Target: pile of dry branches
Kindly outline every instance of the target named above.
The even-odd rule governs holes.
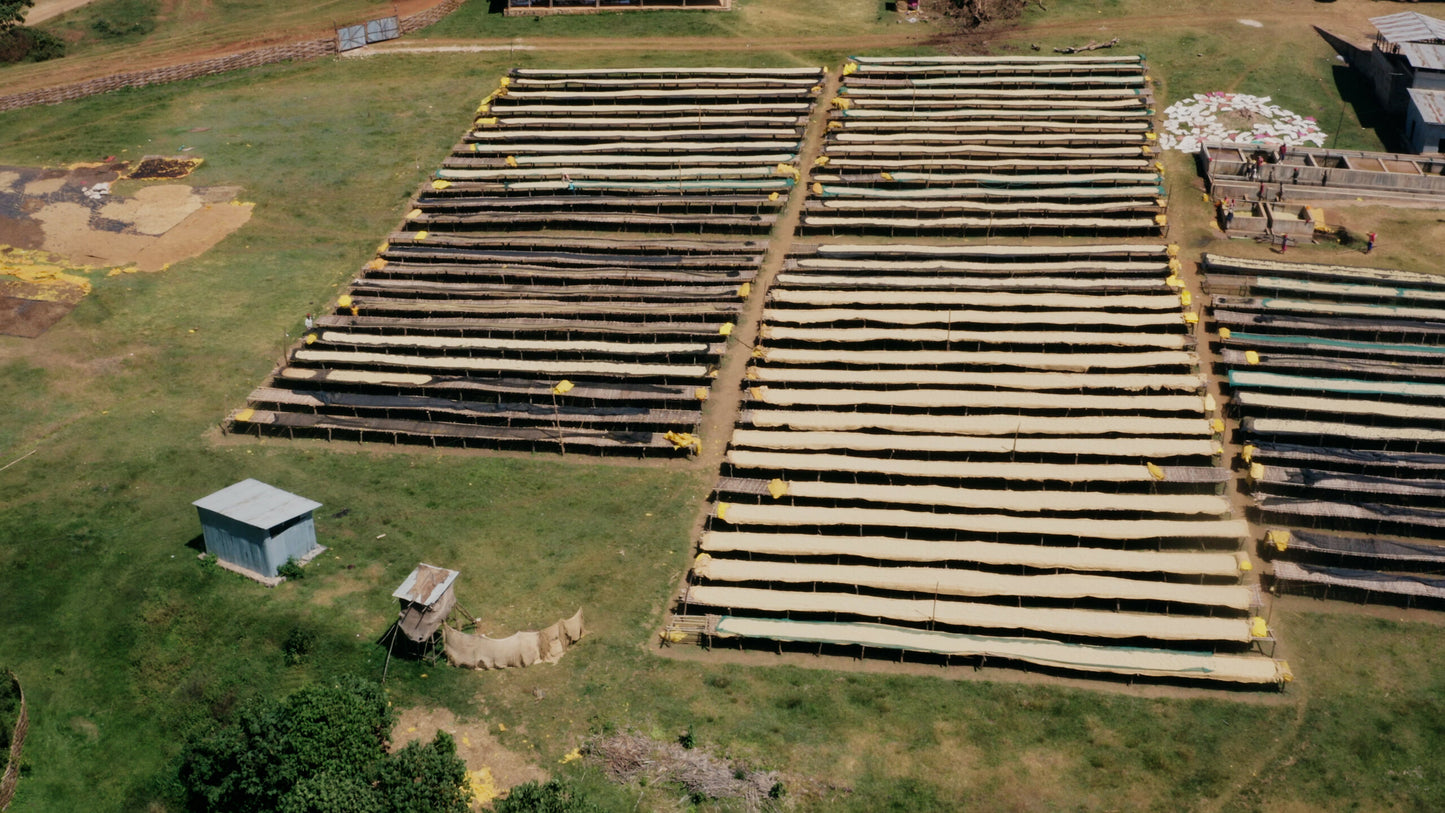
[[[693,799],[739,799],[748,810],[763,810],[781,793],[780,773],[770,771],[755,771],[740,763],[731,763],[714,756],[700,748],[687,749],[678,743],[661,742],[642,735],[623,733],[592,740],[585,749],[587,756],[598,763],[613,780],[621,782],[644,781],[648,784],[676,783]]]

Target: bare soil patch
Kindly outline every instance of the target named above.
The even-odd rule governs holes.
[[[33,26],[88,4],[94,0],[35,0],[35,5],[26,13],[25,24]]]
[[[249,220],[253,205],[238,201],[239,187],[193,187],[182,184],[148,185],[128,197],[111,194],[111,184],[126,174],[126,162],[74,166],[68,169],[0,166],[0,296],[7,298],[0,310],[0,333],[29,337],[37,336],[65,315],[91,289],[88,275],[98,270],[157,271],[206,251]],[[182,159],[156,171],[185,174],[201,159]]]
[[[29,299],[0,295],[0,334],[29,338],[38,337],[55,324],[73,309],[74,305],[69,303]]]
[[[485,721],[459,722],[451,711],[444,709],[411,708],[402,710],[393,732],[393,751],[413,741],[430,742],[438,731],[445,731],[455,739],[458,755],[466,764],[474,796],[473,809],[480,809],[512,787],[533,780],[544,782],[548,777],[545,771],[530,763],[527,758],[503,747]]]

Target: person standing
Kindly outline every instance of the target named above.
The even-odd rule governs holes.
[[[1366,254],[1370,254],[1375,246],[1376,242],[1376,232],[1370,232],[1367,236],[1367,244],[1365,252]]]

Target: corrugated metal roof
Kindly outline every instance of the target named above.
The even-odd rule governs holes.
[[[394,593],[393,597],[413,603],[428,606],[432,605],[444,595],[459,575],[458,571],[441,568],[422,563],[418,565]]]
[[[1398,52],[1416,69],[1439,71],[1445,71],[1445,45],[1413,42],[1408,42],[1397,45]]]
[[[1430,124],[1445,124],[1445,91],[1427,90],[1412,88],[1407,91],[1412,103],[1419,111],[1423,120]]]
[[[1384,39],[1395,44],[1415,42],[1445,41],[1445,21],[1440,20],[1417,12],[1402,12],[1369,19],[1375,25]]]
[[[253,479],[247,479],[192,502],[195,507],[212,511],[256,528],[270,529],[321,507],[321,503],[290,493]]]

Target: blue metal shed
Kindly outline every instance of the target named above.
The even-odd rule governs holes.
[[[252,479],[247,479],[195,501],[203,529],[207,552],[221,560],[268,577],[276,577],[278,568],[290,558],[301,559],[317,546],[312,512],[322,504]]]

